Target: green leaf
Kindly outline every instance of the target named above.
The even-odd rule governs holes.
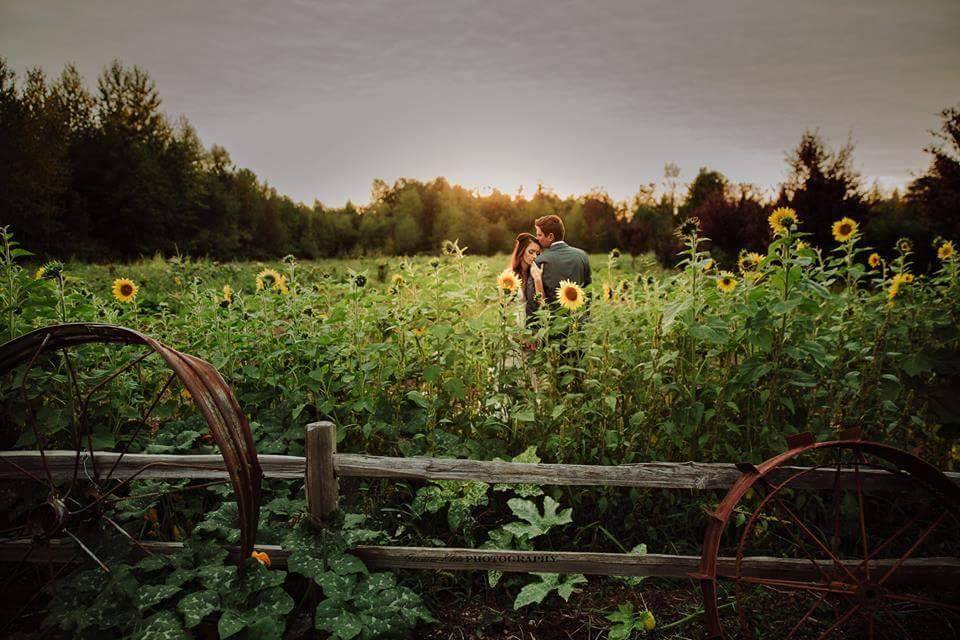
[[[335,558],[329,561],[330,569],[339,575],[347,575],[356,573],[360,573],[364,574],[368,573],[368,569],[360,559],[348,554]]]
[[[551,496],[545,496],[543,506],[543,514],[541,515],[537,506],[533,501],[514,498],[508,501],[508,505],[515,516],[520,518],[526,522],[510,522],[502,528],[519,537],[523,537],[527,539],[532,539],[546,533],[551,527],[572,522],[572,508],[565,509],[558,514],[556,508],[560,505]]]
[[[178,602],[177,608],[184,616],[187,628],[191,628],[199,624],[205,617],[218,609],[220,605],[220,599],[218,593],[211,591],[201,591],[188,594]]]
[[[142,640],[179,640],[187,636],[177,616],[171,611],[162,611],[147,620],[146,628],[145,626],[137,636]]]
[[[247,622],[238,611],[228,610],[223,613],[218,622],[218,632],[221,640],[229,637],[241,631],[247,626]]]
[[[320,574],[325,571],[325,564],[323,558],[315,556],[307,552],[295,551],[288,557],[288,570],[292,572],[300,574],[310,578],[315,578]]]
[[[173,585],[143,585],[137,590],[136,597],[138,609],[142,611],[172,596],[181,590],[179,586]]]
[[[320,609],[321,603],[318,607],[315,624],[317,629],[326,630],[332,633],[333,637],[345,640],[350,640],[360,634],[363,628],[360,620],[356,614],[346,611],[342,611],[337,615],[331,618],[321,618]]]

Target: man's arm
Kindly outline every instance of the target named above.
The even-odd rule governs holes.
[[[556,299],[556,291],[559,286],[560,278],[560,271],[557,267],[557,265],[552,263],[541,255],[538,260],[543,268],[543,272],[542,279],[545,299],[549,302],[554,302]]]
[[[590,265],[589,257],[584,251],[583,255],[584,269],[584,287],[589,286],[592,282],[591,266]]]

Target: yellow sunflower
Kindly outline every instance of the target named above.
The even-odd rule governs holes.
[[[743,273],[757,269],[763,257],[759,253],[742,251],[738,259],[738,267]]]
[[[858,230],[858,225],[854,220],[848,217],[845,217],[833,223],[832,230],[833,236],[837,242],[846,242],[850,240]]]
[[[273,288],[280,289],[279,283],[281,279],[281,275],[274,269],[270,268],[266,268],[257,274],[256,279],[256,287],[257,291],[267,290]]]
[[[952,241],[944,241],[938,249],[937,254],[940,259],[944,261],[951,259],[955,252],[955,249]]]
[[[229,284],[224,284],[222,290],[223,296],[222,300],[228,303],[228,304],[233,302],[233,290]]]
[[[36,280],[43,278],[45,272],[45,268],[44,266],[40,266],[36,271],[33,279]]]
[[[787,207],[780,207],[773,211],[768,218],[771,229],[777,234],[784,234],[797,225],[798,219],[797,214],[794,209]]]
[[[282,295],[286,295],[289,294],[289,289],[287,283],[286,277],[284,275],[280,275],[279,279],[277,282],[276,286]]]
[[[906,284],[912,284],[914,280],[914,278],[913,274],[909,273],[903,273],[901,276],[902,282]]]
[[[715,267],[715,262],[712,258],[708,258],[704,263],[702,269],[704,271],[708,271]]]
[[[400,286],[404,284],[404,277],[400,274],[396,273],[391,276],[391,283],[396,286]]]
[[[129,303],[133,301],[138,291],[138,287],[132,280],[125,278],[114,279],[112,290],[113,297],[118,301],[124,303]]]
[[[497,281],[498,286],[502,291],[515,292],[520,287],[520,281],[513,269],[506,269],[498,276]]]
[[[737,285],[737,280],[731,273],[724,271],[717,280],[717,287],[721,292],[726,293],[733,292]]]
[[[577,310],[585,304],[585,295],[581,287],[575,283],[568,280],[564,280],[559,283],[559,286],[556,291],[558,302],[564,308],[570,310]]]
[[[608,283],[604,282],[603,285],[603,297],[604,301],[608,301],[609,302],[614,300],[614,292],[612,288]]]
[[[878,253],[872,253],[868,258],[868,263],[871,268],[875,268],[879,267],[881,263],[881,259]]]
[[[796,245],[795,246],[798,251],[800,250],[807,249],[808,247],[807,243],[801,240],[802,241],[797,241]]]
[[[907,284],[911,284],[914,280],[914,275],[907,273],[898,273],[893,276],[890,288],[888,292],[888,298],[892,301],[899,293],[902,285]]]

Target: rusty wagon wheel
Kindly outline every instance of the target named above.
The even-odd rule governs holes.
[[[262,473],[249,425],[230,389],[215,367],[203,360],[168,347],[150,337],[125,327],[102,324],[72,323],[35,330],[0,346],[0,398],[4,404],[0,448],[15,451],[0,451],[0,560],[6,560],[3,581],[9,587],[24,579],[35,592],[21,607],[24,611],[77,560],[89,559],[108,572],[110,567],[96,554],[95,544],[109,535],[150,554],[148,542],[171,538],[159,529],[157,509],[173,511],[191,490],[229,482],[238,506],[241,559],[252,552],[259,515]],[[212,440],[223,457],[223,466],[173,459],[151,461],[135,454],[157,431],[172,411],[196,428],[185,436]],[[207,481],[165,480],[173,478],[202,478]],[[49,561],[57,549],[60,565]],[[230,479],[222,479],[224,466]]]
[[[817,638],[960,638],[960,485],[921,459],[900,449],[860,439],[859,430],[851,430],[842,440],[816,443],[808,433],[789,439],[790,450],[759,465],[738,464],[742,474],[710,517],[699,572],[704,601],[707,638]]]

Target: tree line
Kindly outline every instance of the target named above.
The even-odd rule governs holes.
[[[563,217],[571,240],[591,253],[617,248],[632,255],[653,252],[668,265],[677,251],[674,229],[686,218],[696,216],[719,261],[729,264],[741,249],[759,250],[770,240],[766,218],[776,206],[791,206],[801,213],[803,227],[819,246],[831,247],[831,222],[845,215],[859,221],[868,241],[878,248],[891,247],[899,236],[912,237],[922,262],[933,256],[928,247],[937,236],[960,239],[960,110],[944,109],[942,127],[928,148],[931,164],[901,195],[868,188],[853,167],[853,146],[849,143],[833,151],[816,132],[807,132],[786,158],[790,173],[773,199],[751,184],[733,184],[720,172],[703,167],[688,186],[679,185],[677,166],[667,165],[663,182],[642,185],[630,202],[616,202],[600,188],[578,197],[561,197],[543,186],[528,197],[495,192],[483,196],[439,177],[431,181],[402,178],[391,185],[374,179],[369,204],[336,208],[298,203],[277,192],[248,169],[236,166],[223,146],[205,147],[185,117],[172,122],[162,111],[159,92],[146,70],[115,61],[101,72],[92,91],[72,64],[53,80],[37,67],[20,76],[0,57],[0,224],[9,225],[23,245],[42,256],[102,261],[127,260],[156,253],[206,256],[216,259],[268,259],[290,254],[303,258],[435,252],[445,239],[456,239],[474,255],[509,251],[513,237],[539,216],[554,213]]]

